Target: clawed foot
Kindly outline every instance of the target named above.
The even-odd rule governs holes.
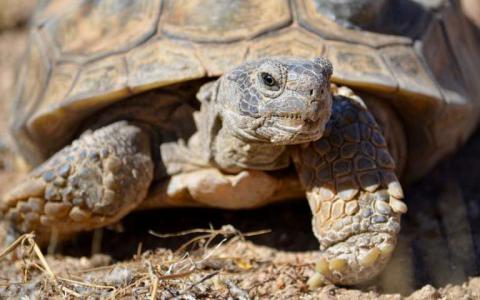
[[[389,260],[395,247],[398,233],[400,229],[400,216],[408,210],[403,200],[403,191],[395,173],[395,163],[389,152],[387,145],[376,122],[364,107],[356,102],[361,101],[347,98],[337,98],[334,102],[332,119],[327,126],[330,130],[325,133],[323,138],[297,150],[294,158],[302,180],[307,190],[307,196],[313,215],[312,223],[314,232],[320,243],[322,257],[317,265],[317,274],[312,278],[312,282],[319,282],[321,278],[334,284],[353,285],[371,279],[381,272]]]

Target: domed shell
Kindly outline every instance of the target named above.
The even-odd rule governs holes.
[[[427,30],[415,42],[409,38],[344,28],[328,18],[319,9],[318,0],[140,0],[69,1],[54,0],[40,6],[34,18],[27,54],[20,70],[17,96],[14,103],[13,133],[17,139],[22,153],[30,162],[39,163],[70,140],[72,133],[86,117],[105,107],[137,93],[185,81],[221,75],[224,71],[246,60],[264,56],[287,55],[309,58],[320,55],[328,57],[334,65],[333,82],[384,98],[395,107],[404,120],[409,134],[409,151],[415,155],[419,170],[427,168],[433,154],[439,158],[468,136],[476,124],[479,86],[472,78],[479,78],[480,42],[457,6],[445,6],[437,18],[432,18]]]

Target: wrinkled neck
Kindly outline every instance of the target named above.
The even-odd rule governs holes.
[[[285,168],[290,164],[289,155],[286,146],[282,145],[273,145],[269,143],[264,143],[248,142],[240,139],[231,134],[227,128],[222,127],[218,132],[212,145],[212,151],[214,163],[221,169],[227,172],[238,172],[244,169],[267,170],[276,170]]]

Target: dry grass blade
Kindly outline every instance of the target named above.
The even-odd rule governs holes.
[[[24,234],[15,240],[13,243],[0,253],[0,260],[4,258],[18,247],[22,245],[26,246],[28,244],[40,261],[42,265],[45,272],[46,272],[50,279],[56,282],[56,277],[49,266],[43,254],[34,239],[35,234],[31,233],[26,233],[28,234]],[[30,250],[26,252],[31,252]]]
[[[88,287],[100,289],[110,289],[114,290],[115,288],[114,286],[100,285],[94,284],[76,280],[74,280],[62,277],[57,277],[58,280],[64,281],[69,283],[83,286]]]
[[[186,289],[183,292],[182,290],[182,294],[186,292],[196,286],[202,283],[211,278],[220,273],[220,271],[215,271],[213,272],[208,274],[204,276],[198,281],[192,284]]]
[[[82,295],[64,286],[61,289],[66,293],[76,297],[80,298]]]
[[[219,247],[227,241],[227,238],[225,238],[217,244],[211,251],[207,252],[205,256],[198,262],[200,263],[206,260],[210,257],[217,251]]]
[[[210,280],[225,271],[224,267],[231,264],[234,256],[224,251],[232,243],[243,240],[245,236],[251,236],[268,233],[268,230],[243,233],[229,225],[220,228],[196,229],[181,232],[177,234],[153,234],[162,238],[188,235],[193,234],[187,242],[181,246],[180,251],[191,247],[195,250],[190,253],[186,251],[183,253],[161,250],[157,253],[153,251],[148,251],[142,254],[138,250],[131,262],[85,269],[76,269],[72,274],[67,270],[71,267],[60,266],[54,263],[55,258],[49,257],[48,261],[36,243],[33,234],[26,234],[20,237],[0,253],[0,259],[4,258],[18,248],[20,250],[14,260],[24,260],[20,270],[25,272],[22,286],[35,285],[37,289],[48,293],[49,297],[54,297],[72,299],[87,297],[106,299],[117,299],[123,297],[140,297],[144,299],[155,299],[165,297],[192,299],[207,286],[217,283]],[[248,299],[241,289],[232,284],[221,286],[215,293],[228,293]],[[8,286],[13,285],[7,281]]]
[[[218,253],[218,249],[222,246],[226,246],[238,240],[244,240],[244,236],[253,236],[267,233],[271,230],[262,230],[250,232],[244,234],[232,226],[230,225],[225,225],[218,229],[210,228],[206,229],[198,228],[184,231],[176,233],[160,234],[153,231],[148,231],[154,236],[162,238],[168,238],[188,235],[191,234],[200,234],[197,236],[192,238],[180,246],[174,254],[184,253],[182,258],[172,263],[168,268],[165,275],[162,275],[156,279],[172,279],[189,275],[193,273],[196,270],[202,269],[205,262]],[[194,248],[201,250],[192,256],[186,250],[189,246],[197,244]],[[210,246],[211,242],[219,237],[223,237],[212,249]],[[208,277],[203,279],[204,282]]]
[[[83,270],[76,271],[74,274],[78,274],[89,273],[113,269],[116,266],[114,265],[110,265],[106,266],[102,266],[98,267],[90,268]]]
[[[150,299],[153,300],[157,299],[156,298],[158,285],[158,279],[156,276],[152,278],[152,288],[151,295]]]
[[[197,228],[176,233],[161,234],[151,230],[148,232],[152,235],[161,238],[167,238],[183,236],[193,234],[203,234],[189,240],[177,249],[177,252],[184,252],[186,248],[195,243],[203,241],[207,239],[203,247],[205,251],[214,239],[219,236],[222,236],[229,239],[236,237],[244,241],[244,237],[249,237],[264,234],[271,232],[269,229],[243,233],[238,230],[231,225],[224,225],[219,229],[215,229],[211,228],[207,229]]]
[[[56,277],[54,273],[53,273],[44,256],[37,244],[32,237],[29,237],[28,239],[29,243],[32,243],[35,254],[36,254],[45,270],[51,280],[53,280],[56,284]]]
[[[175,233],[171,233],[161,234],[156,232],[152,230],[149,230],[149,234],[161,238],[167,238],[174,237],[183,236],[196,233],[211,233],[212,231],[212,229],[208,229],[196,228],[197,229],[193,229],[179,232]]]
[[[189,271],[187,272],[179,273],[164,275],[158,277],[158,279],[163,280],[180,279],[178,278],[186,277],[192,274],[193,272],[194,271]]]
[[[106,299],[113,300],[120,298],[118,296],[132,288],[134,286],[138,284],[138,282],[144,281],[145,280],[149,278],[149,276],[148,275],[140,277],[132,283],[122,288],[114,290],[112,295]]]
[[[158,278],[154,271],[154,270],[150,261],[148,260],[145,262],[148,268],[148,272],[152,283],[151,294],[150,298],[151,300],[155,300],[156,298],[157,291],[158,285]]]
[[[34,234],[32,233],[26,233],[28,234],[24,234],[19,237],[11,244],[5,249],[0,253],[0,260],[1,260],[7,256],[7,255],[13,251],[20,245],[24,243],[26,239],[30,238],[34,238]]]
[[[35,241],[33,232],[32,233],[24,234],[17,239],[0,253],[0,260],[4,259],[9,254],[19,247],[26,249],[23,253],[29,254],[27,257],[33,254],[37,257],[39,263],[32,261],[28,263],[22,255],[22,259],[25,265],[34,267],[42,273],[47,275],[47,277],[53,285],[54,289],[60,293],[62,292],[71,296],[81,297],[82,295],[68,287],[61,284],[59,281],[65,282],[71,284],[97,289],[104,289],[115,290],[114,286],[99,285],[67,278],[57,276],[52,270],[38,245]],[[17,283],[7,282],[6,285],[16,284]],[[27,282],[25,273],[24,279],[24,283]],[[28,268],[27,266],[24,271],[27,272]]]
[[[219,229],[215,229],[211,228],[207,229],[202,228],[198,228],[182,231],[175,233],[171,233],[161,234],[156,232],[152,230],[149,230],[149,234],[153,235],[160,238],[166,238],[182,236],[198,233],[203,233],[214,234],[212,233],[230,235],[235,234],[239,234],[246,237],[249,236],[254,236],[264,234],[271,232],[271,230],[269,229],[254,231],[252,232],[242,233],[231,225],[224,225]]]

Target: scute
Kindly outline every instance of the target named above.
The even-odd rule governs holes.
[[[10,121],[10,126],[13,134],[17,137],[20,151],[24,157],[28,158],[28,162],[35,163],[43,159],[39,153],[39,149],[35,143],[31,140],[25,126],[27,120],[41,102],[44,91],[48,81],[49,75],[51,71],[51,65],[49,59],[47,58],[43,44],[37,33],[33,32],[30,37],[30,41],[28,45],[28,51],[20,70],[15,100],[12,106],[14,117]]]
[[[196,53],[206,71],[208,76],[219,76],[232,67],[240,64],[244,61],[247,54],[248,46],[246,42],[240,42],[236,43],[228,44],[205,43],[196,45]]]
[[[73,9],[64,9],[63,13],[47,20],[42,24],[41,29],[53,42],[64,59],[88,60],[115,52],[123,51],[136,45],[155,33],[160,11],[161,0],[114,0],[96,1],[82,0],[80,6]],[[51,5],[55,5],[59,1],[54,1]]]
[[[64,75],[70,71],[73,76],[77,68],[73,65],[61,65],[55,69],[49,83],[46,96],[35,114],[28,120],[27,127],[30,133],[36,137],[44,155],[48,155],[63,144],[75,131],[79,122],[92,112],[102,108],[128,95],[129,91],[127,87],[127,72],[124,56],[110,56],[100,61],[87,64],[80,71],[76,77]],[[69,92],[63,97],[59,96],[67,90]],[[73,86],[71,79],[75,79]]]
[[[250,47],[249,52],[248,59],[254,59],[269,56],[290,56],[301,57],[307,59],[311,59],[317,56],[323,55],[325,51],[325,46],[324,48],[325,41],[317,36],[301,28],[288,28],[272,35],[255,39]]]
[[[56,67],[52,72],[49,83],[45,92],[43,102],[41,102],[35,113],[28,120],[35,120],[35,124],[29,121],[27,125],[28,130],[35,136],[38,136],[40,132],[44,133],[47,136],[51,136],[64,133],[61,126],[58,126],[59,121],[55,122],[53,118],[46,116],[49,114],[57,111],[59,104],[65,99],[75,80],[79,71],[79,66],[72,64],[64,64]],[[56,141],[52,139],[46,140],[43,147],[49,148],[50,145]],[[55,118],[55,119],[59,119],[59,117]]]
[[[60,64],[54,70],[48,85],[46,95],[34,113],[27,121],[28,132],[35,137],[41,157],[47,157],[71,138],[80,122],[91,114],[132,94],[188,80],[202,78],[206,72],[195,55],[195,49],[186,42],[157,39],[134,49],[126,54],[108,56],[81,66],[72,63]]]
[[[17,87],[17,100],[12,107],[17,118],[16,122],[22,122],[31,114],[40,101],[47,82],[51,66],[46,54],[41,40],[36,33],[33,33],[30,38],[30,42],[28,46],[28,53],[20,71],[20,83]]]
[[[386,65],[382,58],[376,50],[368,46],[356,45],[338,42],[329,42],[327,45],[326,55],[335,67],[332,79],[335,82],[363,89],[370,89],[375,91],[388,93],[393,92],[397,89],[397,82]]]
[[[320,12],[318,3],[323,0],[295,0],[294,4],[297,10],[299,20],[298,20],[301,25],[326,39],[336,40],[361,44],[373,47],[378,47],[397,44],[411,44],[411,40],[409,38],[364,32],[358,35],[358,31],[350,30],[343,27],[331,20]]]
[[[405,126],[408,132],[408,138],[409,152],[415,157],[412,161],[420,160],[415,163],[417,167],[410,167],[409,170],[416,170],[419,165],[427,161],[435,145],[430,128],[429,128],[439,114],[445,107],[445,103],[435,81],[430,74],[426,70],[423,63],[415,51],[411,47],[401,46],[391,46],[380,49],[385,61],[395,77],[398,83],[398,98],[391,102],[392,105],[405,121]],[[423,154],[418,152],[423,151]]]
[[[128,84],[132,91],[138,92],[164,86],[171,84],[199,78],[205,76],[205,71],[195,54],[195,49],[189,44],[184,42],[159,39],[161,40],[155,40],[143,46],[134,49],[128,53],[126,57],[129,73]]]
[[[66,99],[67,103],[78,102],[78,105],[88,108],[88,103],[91,102],[108,101],[126,96],[128,94],[127,83],[127,70],[124,56],[109,56],[107,58],[94,62],[88,64],[83,67],[74,86],[67,96]]]
[[[65,99],[70,91],[72,86],[76,79],[80,70],[80,66],[75,64],[69,63],[57,65],[53,70],[50,78],[49,83],[45,92],[44,98],[36,113],[37,114],[47,107],[50,107],[50,109],[57,105]]]
[[[291,15],[288,0],[165,0],[164,7],[164,13],[161,20],[161,30],[169,36],[178,37],[200,42],[222,42],[231,41],[254,37],[263,33],[269,31],[285,26],[291,22]]]
[[[406,96],[415,98],[422,97],[434,99],[440,99],[441,97],[440,93],[430,75],[427,73],[418,56],[412,48],[407,46],[400,45],[382,48],[380,51],[382,54],[385,61],[397,80],[399,86],[400,92],[405,94]]]

